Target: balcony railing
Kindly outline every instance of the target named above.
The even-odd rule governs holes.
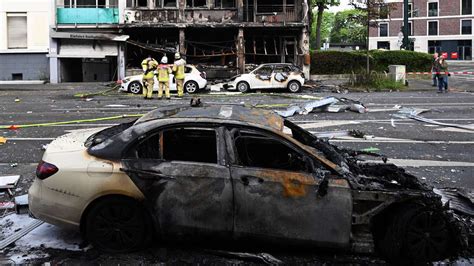
[[[297,22],[301,22],[302,19],[295,5],[285,5],[287,6],[279,5],[258,5],[254,16],[253,11],[254,13],[253,6],[249,6],[249,8],[244,10],[244,15],[245,21],[250,22],[276,23]]]
[[[56,20],[57,24],[119,24],[119,9],[116,7],[95,7],[79,6],[74,8],[62,7],[57,7]]]

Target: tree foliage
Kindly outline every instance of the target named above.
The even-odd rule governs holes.
[[[349,10],[341,11],[335,15],[334,22],[330,35],[331,42],[336,43],[365,43],[367,36],[367,29],[366,25],[367,17],[367,12],[362,10],[353,9]]]
[[[331,34],[335,19],[335,14],[331,12],[325,11],[324,11],[322,20],[321,29],[321,41],[325,41],[326,39],[330,39]],[[317,50],[316,41],[316,14],[311,25],[311,37],[310,41],[311,49],[315,50],[316,48]]]
[[[313,8],[317,8],[316,30],[316,39],[315,47],[318,51],[321,47],[321,33],[323,17],[324,10],[328,8],[330,6],[336,6],[340,4],[339,0],[311,0],[311,3],[310,10],[313,10]]]

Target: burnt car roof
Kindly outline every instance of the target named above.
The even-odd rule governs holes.
[[[199,107],[195,107],[179,105],[168,106],[155,109],[136,121],[135,124],[136,125],[153,120],[168,118],[206,118],[213,119],[230,120],[252,124],[257,124],[264,127],[279,131],[283,131],[284,120],[278,115],[271,111],[235,105],[210,105]]]
[[[205,122],[207,120],[220,123],[220,121],[238,124],[246,124],[260,127],[268,130],[282,132],[284,125],[284,119],[271,111],[235,105],[207,105],[199,107],[192,107],[188,105],[175,105],[169,106],[161,107],[150,112],[134,122],[128,123],[105,129],[89,137],[85,144],[87,148],[88,153],[99,158],[110,159],[120,159],[122,154],[128,146],[130,142],[137,139],[151,130],[165,125],[183,122],[192,122],[196,121]]]

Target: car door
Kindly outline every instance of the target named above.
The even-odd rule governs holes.
[[[136,143],[126,154],[122,161],[123,169],[145,196],[147,204],[151,210],[161,234],[169,237],[202,234],[214,237],[228,237],[232,235],[233,209],[233,194],[229,168],[225,166],[224,145],[218,136],[218,131],[223,129],[204,127],[179,126],[164,129],[145,136]]]
[[[351,192],[348,182],[343,179],[331,178],[332,173],[289,141],[280,136],[261,131],[241,128],[233,128],[227,132],[227,141],[231,156],[231,173],[234,190],[235,211],[234,216],[234,232],[236,237],[251,238],[270,240],[280,240],[286,243],[311,243],[326,246],[348,247],[349,243],[351,230],[352,200]]]
[[[287,88],[291,71],[291,68],[287,65],[276,65],[273,71],[273,75],[272,84],[273,88]]]
[[[249,84],[252,89],[272,88],[272,82],[274,74],[273,73],[273,66],[271,65],[264,65],[250,73],[251,80],[249,80]]]

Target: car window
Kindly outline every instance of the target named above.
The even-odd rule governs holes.
[[[302,155],[281,140],[269,137],[265,135],[256,132],[239,130],[241,131],[234,131],[234,144],[236,152],[237,164],[242,166],[251,167],[277,169],[302,172],[309,172],[309,168]]]
[[[274,72],[277,73],[287,73],[292,72],[291,68],[289,66],[285,65],[278,65],[276,66],[275,67]]]
[[[167,161],[184,161],[208,163],[217,163],[217,144],[216,133],[214,129],[184,128],[174,128],[163,131],[162,147],[163,151],[162,150],[163,159]]]
[[[189,67],[185,67],[185,73],[191,73],[193,69],[194,68]]]
[[[167,161],[183,161],[207,163],[217,163],[217,146],[216,133],[214,129],[200,128],[173,128],[158,132],[142,140],[133,148],[129,151],[126,157],[130,158],[151,159],[161,159]]]
[[[257,69],[254,73],[254,74],[259,75],[271,75],[272,71],[273,71],[273,67],[271,66],[262,66],[261,68]]]

